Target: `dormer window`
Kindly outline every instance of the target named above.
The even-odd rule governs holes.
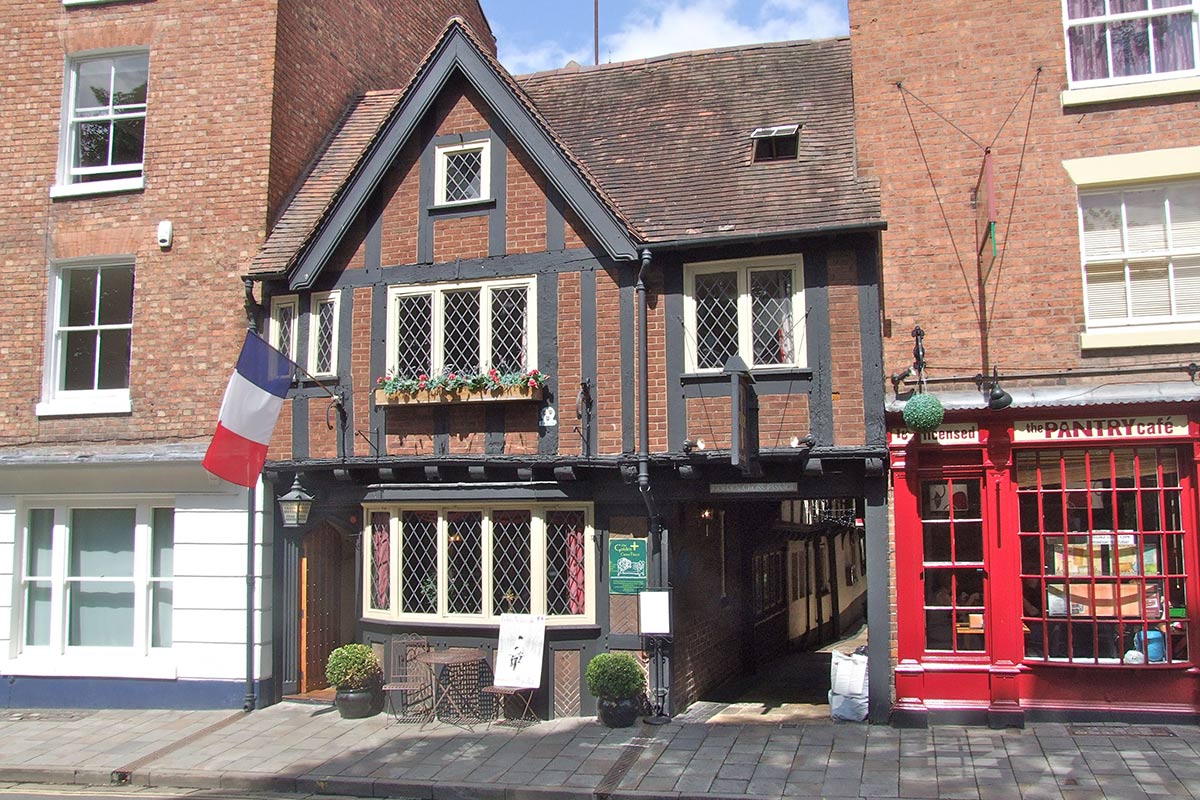
[[[438,147],[436,151],[435,205],[449,205],[470,203],[490,199],[490,141],[484,140],[456,145]]]
[[[801,125],[796,124],[757,128],[751,134],[751,139],[753,143],[753,159],[754,163],[775,161],[794,160],[798,157],[798,133]]]

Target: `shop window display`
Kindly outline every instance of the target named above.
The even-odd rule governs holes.
[[[1084,450],[1043,450],[1018,453],[1016,459],[1020,520],[1022,597],[1026,660],[1079,664],[1148,665],[1188,662],[1189,655],[1185,589],[1187,577],[1177,450],[1170,448],[1100,448]]]

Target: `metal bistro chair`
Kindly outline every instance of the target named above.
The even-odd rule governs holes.
[[[428,670],[416,658],[418,654],[428,651],[428,643],[425,637],[412,634],[404,634],[392,638],[392,669],[387,683],[382,687],[386,697],[390,716],[396,722],[426,722],[431,710],[429,706],[431,686]]]

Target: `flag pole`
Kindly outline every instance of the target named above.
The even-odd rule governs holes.
[[[246,684],[243,711],[252,712],[256,706],[256,697],[254,683],[254,650],[255,646],[254,625],[255,552],[256,507],[255,498],[255,486],[247,487],[247,523],[246,606],[247,610],[246,623]]]

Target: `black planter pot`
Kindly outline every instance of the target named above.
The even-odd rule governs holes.
[[[373,716],[381,712],[383,707],[383,696],[381,690],[373,688],[357,689],[345,689],[339,688],[335,695],[335,706],[342,718],[351,719],[357,719]]]
[[[621,728],[631,726],[636,720],[641,709],[640,703],[634,699],[612,700],[598,699],[598,717],[600,722],[609,728]]]

